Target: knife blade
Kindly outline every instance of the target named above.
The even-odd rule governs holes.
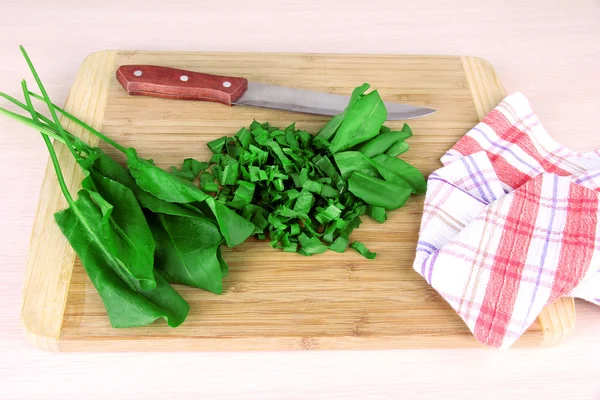
[[[306,113],[331,116],[341,112],[348,106],[349,96],[250,82],[246,78],[215,75],[189,71],[167,67],[151,65],[122,65],[116,71],[117,80],[130,95],[140,95],[173,99],[217,102],[228,105],[241,105],[261,107]],[[427,116],[437,111],[433,109],[392,102],[384,102],[388,113],[387,120],[407,120]]]

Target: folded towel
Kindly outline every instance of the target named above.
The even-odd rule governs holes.
[[[600,163],[600,151],[578,153],[556,143],[546,132],[522,93],[515,93],[505,99],[441,158],[445,166],[429,175],[428,185],[414,268],[453,308],[465,322],[478,341],[488,346],[509,348],[535,320],[545,306],[563,296],[578,297],[600,305]]]

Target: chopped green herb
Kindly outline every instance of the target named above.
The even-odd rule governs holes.
[[[374,206],[369,206],[367,209],[367,214],[374,220],[381,223],[385,222],[387,219],[387,213],[385,209],[386,208]]]
[[[374,252],[370,252],[363,243],[356,241],[349,246],[359,252],[361,255],[368,259],[375,259],[376,257],[376,253]]]

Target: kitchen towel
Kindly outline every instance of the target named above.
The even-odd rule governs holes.
[[[465,322],[478,341],[488,346],[509,348],[535,320],[545,306],[563,296],[579,297],[600,306],[600,151],[578,153],[558,144],[548,135],[523,94],[516,93],[507,97],[478,124],[455,144],[441,159],[444,166],[429,176],[414,268],[453,308]]]

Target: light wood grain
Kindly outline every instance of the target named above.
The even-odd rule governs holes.
[[[79,261],[52,221],[52,213],[65,206],[51,169],[42,189],[36,227],[41,224],[44,236],[34,230],[26,282],[23,318],[29,338],[47,350],[205,350],[287,350],[376,349],[479,346],[463,322],[412,268],[421,215],[423,197],[413,197],[403,209],[391,213],[385,225],[368,220],[352,236],[379,254],[375,261],[366,261],[357,252],[329,253],[309,258],[272,249],[264,242],[253,240],[232,249],[224,249],[224,257],[230,265],[230,273],[224,282],[224,294],[219,296],[193,288],[178,286],[178,290],[192,307],[185,324],[174,330],[161,321],[145,328],[115,329],[111,327],[102,303]],[[189,157],[208,159],[207,142],[223,135],[232,135],[255,119],[285,126],[295,121],[298,127],[315,133],[327,117],[247,107],[229,107],[205,102],[168,100],[127,95],[114,76],[119,65],[136,64],[162,65],[204,73],[245,76],[257,82],[347,94],[361,82],[370,82],[385,99],[435,107],[440,111],[433,116],[409,122],[415,134],[405,158],[427,174],[440,167],[439,157],[505,96],[505,90],[490,64],[483,59],[466,57],[378,56],[297,54],[104,52],[87,57],[66,104],[73,114],[95,126],[124,146],[135,146],[141,156],[154,159],[158,166],[167,167]],[[574,320],[573,300],[561,299],[535,322],[518,342],[518,346],[537,346],[557,343],[571,331]],[[62,164],[73,190],[82,176],[73,160],[59,146]],[[122,155],[107,147],[105,151],[122,161]],[[400,128],[403,122],[389,121],[391,128]]]

